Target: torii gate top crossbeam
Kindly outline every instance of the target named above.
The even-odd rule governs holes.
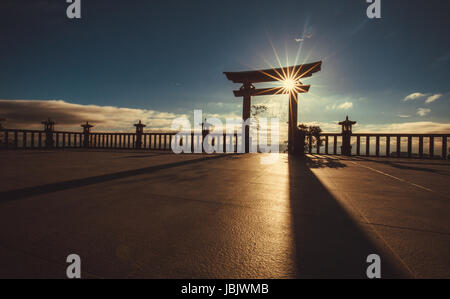
[[[322,61],[306,64],[287,67],[274,69],[260,70],[253,71],[235,72],[224,72],[227,78],[234,83],[258,83],[278,81],[274,78],[279,78],[279,80],[283,80],[283,78],[280,78],[280,73],[283,77],[286,74],[297,74],[296,77],[304,78],[307,77],[311,77],[313,73],[320,71],[321,69]]]

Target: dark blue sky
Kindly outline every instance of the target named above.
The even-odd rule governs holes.
[[[449,122],[450,37],[450,1],[432,1],[382,0],[382,20],[369,20],[366,15],[366,0],[337,1],[331,0],[302,1],[226,0],[144,1],[82,0],[82,20],[67,20],[65,13],[67,5],[64,0],[2,0],[0,7],[0,99],[58,99],[73,103],[117,106],[183,113],[199,108],[218,114],[240,114],[239,101],[232,96],[232,89],[240,87],[228,82],[222,72],[278,66],[271,43],[286,66],[286,52],[292,65],[298,49],[302,47],[298,63],[323,60],[323,69],[319,76],[303,81],[312,84],[311,93],[301,97],[300,114],[301,120],[327,122],[338,120],[347,114],[365,124],[397,123],[407,121]],[[422,93],[418,99],[404,102],[405,97],[413,93]],[[426,98],[435,95],[442,95],[436,102],[425,104]],[[262,101],[278,101],[279,97],[258,99]],[[305,38],[302,43],[295,42],[295,38]],[[427,109],[425,115],[420,115],[419,109]]]

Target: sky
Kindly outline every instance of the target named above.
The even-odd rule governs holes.
[[[232,90],[241,87],[228,81],[222,72],[252,70],[322,61],[322,71],[301,82],[312,85],[310,92],[299,96],[299,122],[319,125],[326,131],[339,131],[336,123],[348,116],[359,123],[354,131],[394,131],[450,132],[450,33],[450,1],[381,0],[381,19],[369,19],[366,14],[368,3],[364,0],[277,1],[227,0],[130,1],[81,0],[81,19],[68,19],[66,15],[66,0],[2,0],[0,6],[0,118],[7,118],[6,126],[31,127],[51,115],[60,125],[76,127],[87,119],[97,125],[97,129],[133,129],[132,124],[141,119],[151,128],[165,128],[178,116],[192,116],[195,109],[202,109],[207,116],[225,117],[240,117],[242,113],[242,99],[234,98]],[[269,108],[266,116],[287,120],[288,96],[278,95],[253,98],[253,104],[266,104]]]

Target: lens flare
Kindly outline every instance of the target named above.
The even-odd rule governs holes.
[[[282,81],[282,85],[285,90],[290,91],[294,90],[296,86],[296,82],[292,79],[289,78]]]

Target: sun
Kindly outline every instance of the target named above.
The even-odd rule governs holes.
[[[282,87],[287,91],[293,91],[296,87],[297,84],[295,80],[291,78],[287,78],[282,81]]]

